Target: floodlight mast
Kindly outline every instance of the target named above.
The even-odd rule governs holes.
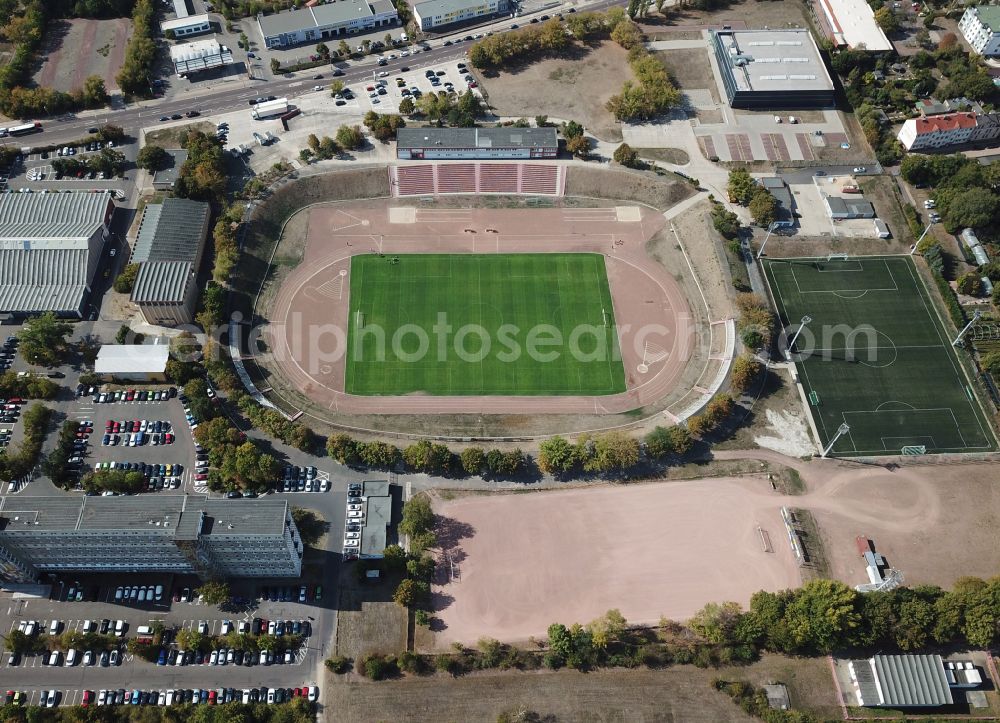
[[[801,320],[800,326],[796,331],[788,345],[785,351],[786,359],[791,360],[792,350],[798,337],[807,324],[811,322],[812,320],[810,316],[804,315]]]
[[[829,453],[840,437],[850,431],[850,427],[847,423],[843,423],[839,427],[835,436],[821,454],[821,458],[826,458]]]
[[[769,224],[767,233],[755,258],[759,260],[764,253],[764,249],[772,233],[776,228],[783,227],[789,227],[793,226],[793,222],[789,221],[776,221]]]
[[[977,310],[974,313],[973,317],[959,333],[952,343],[955,346],[959,346],[961,343],[965,335],[980,318],[982,316],[982,312]]]

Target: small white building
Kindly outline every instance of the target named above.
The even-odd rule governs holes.
[[[161,23],[161,29],[164,34],[172,33],[173,38],[181,38],[211,32],[212,27],[208,14],[201,14],[178,18]]]
[[[893,51],[893,45],[875,19],[874,12],[865,0],[818,0],[827,26],[830,30],[830,39],[836,47],[848,47],[852,49],[864,49],[870,51]]]
[[[103,345],[99,349],[95,364],[95,373],[106,378],[137,381],[164,381],[166,364],[169,356],[169,344],[163,339],[163,343],[134,345],[123,344]]]
[[[426,0],[413,5],[414,18],[421,30],[425,31],[473,19],[484,19],[492,16],[509,14],[510,8],[508,0]]]
[[[234,62],[233,55],[230,49],[220,44],[217,39],[213,38],[186,43],[177,44],[170,47],[170,55],[176,74],[181,77],[195,73],[228,65]]]
[[[967,9],[960,21],[958,27],[963,36],[976,53],[988,57],[1000,56],[1000,6],[994,5],[982,5]]]

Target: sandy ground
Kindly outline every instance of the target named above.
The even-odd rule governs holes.
[[[632,622],[654,622],[661,616],[686,619],[709,601],[733,600],[745,605],[757,589],[775,590],[799,585],[799,577],[779,516],[783,505],[808,509],[819,523],[832,576],[852,585],[867,582],[862,559],[856,554],[855,536],[868,535],[910,586],[926,583],[948,587],[962,575],[989,577],[1000,567],[1000,551],[995,534],[1000,516],[1000,496],[984,465],[926,465],[889,470],[826,460],[802,462],[766,450],[718,452],[719,459],[760,459],[790,466],[801,474],[808,492],[790,497],[774,492],[765,478],[728,478],[519,495],[464,498],[435,505],[444,522],[441,538],[458,567],[458,577],[434,586],[442,628],[435,644],[474,641],[484,635],[511,640],[543,635],[550,622],[586,622],[616,607]],[[769,534],[773,553],[763,553],[758,524]]]
[[[543,635],[551,622],[586,622],[615,607],[632,623],[656,623],[661,616],[686,620],[710,600],[733,600],[745,605],[757,589],[779,590],[799,584],[798,570],[789,547],[783,543],[782,521],[769,484],[760,480],[721,479],[464,499],[436,504],[436,510],[445,522],[440,540],[453,544],[450,555],[457,563],[460,578],[435,587],[438,613],[443,629],[436,642],[444,646],[454,641],[473,642],[485,634],[506,641]],[[773,552],[763,552],[758,525],[768,532]]]
[[[587,131],[599,138],[611,142],[620,142],[622,138],[620,126],[605,106],[608,99],[620,91],[625,81],[633,78],[627,62],[626,51],[608,39],[574,57],[544,59],[514,70],[501,72],[496,77],[484,76],[483,81],[491,104],[500,116],[533,118],[537,115],[548,115],[554,120],[575,120],[583,125]]]
[[[43,56],[45,60],[35,79],[39,85],[67,92],[82,88],[87,76],[96,75],[104,79],[105,85],[109,91],[117,86],[115,77],[122,64],[131,24],[128,19],[119,18],[108,20],[80,19],[55,22],[43,41]]]

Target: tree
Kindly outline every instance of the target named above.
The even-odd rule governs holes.
[[[813,579],[794,592],[794,597],[785,610],[785,618],[795,651],[827,653],[847,645],[854,630],[859,626],[860,618],[857,608],[859,594],[842,582],[824,579]]]
[[[85,80],[82,92],[82,96],[84,105],[89,108],[93,108],[101,106],[107,103],[109,98],[102,76],[92,75]]]
[[[46,366],[56,366],[62,362],[68,350],[67,337],[72,331],[72,325],[57,318],[54,312],[49,311],[37,316],[29,318],[24,324],[18,336],[21,345],[20,349],[24,356],[29,362]]]
[[[304,148],[299,150],[299,159],[304,163],[309,163],[314,155],[314,152],[308,148]]]
[[[633,168],[638,167],[640,163],[638,153],[627,144],[623,143],[614,150],[613,159],[616,163],[626,167]]]
[[[713,226],[725,239],[734,239],[738,236],[740,229],[740,224],[739,217],[734,213],[729,211],[720,203],[715,203],[712,208],[711,215]]]
[[[198,591],[199,595],[203,597],[206,604],[219,606],[225,604],[231,599],[231,591],[229,585],[223,582],[213,581],[209,581],[202,584]]]
[[[735,629],[744,613],[737,602],[726,602],[721,604],[709,602],[687,623],[691,629],[709,641],[716,643],[726,643],[733,642]]]
[[[339,463],[348,466],[357,464],[360,459],[357,450],[357,445],[354,439],[347,435],[342,433],[332,434],[328,439],[326,446],[329,458],[330,457]]]
[[[429,599],[430,589],[428,583],[410,578],[402,580],[393,595],[394,602],[404,607],[411,608],[422,606]]]
[[[957,35],[953,32],[946,32],[941,37],[938,44],[938,49],[942,51],[949,51],[956,47],[958,43]]]
[[[169,157],[169,155],[165,149],[154,144],[144,146],[138,153],[136,160],[136,165],[141,168],[150,172],[154,172],[164,168]]]
[[[777,219],[778,205],[776,198],[766,189],[759,185],[754,192],[748,207],[755,222],[762,227],[766,227]]]
[[[563,124],[562,131],[564,138],[568,140],[574,138],[579,137],[584,135],[584,130],[582,126],[574,120],[571,120]]]
[[[351,49],[349,44],[345,40],[341,40],[338,45],[338,54],[343,58],[348,58],[351,54]]]
[[[637,465],[639,460],[639,442],[622,431],[612,431],[597,436],[592,440],[593,446],[593,452],[591,458],[583,465],[588,471],[607,472],[621,472]]]
[[[406,115],[412,115],[415,110],[415,105],[410,97],[406,97],[401,100],[399,106],[399,110],[401,114]]]
[[[900,26],[898,18],[889,5],[884,5],[874,12],[874,16],[877,23],[887,34],[892,34],[898,31]]]
[[[482,472],[485,461],[485,453],[483,449],[479,447],[469,447],[461,452],[460,459],[462,467],[466,474],[473,475],[478,475]]]
[[[744,354],[734,360],[731,369],[731,378],[730,376],[731,387],[734,393],[741,394],[747,390],[763,369],[763,365],[755,358],[749,355]]]
[[[451,451],[444,445],[433,443],[426,440],[422,440],[408,446],[403,451],[403,460],[411,468],[416,471],[432,474],[437,473],[447,473],[451,465],[452,455]]]
[[[428,498],[424,494],[407,500],[403,507],[402,518],[399,524],[399,532],[411,537],[431,530],[434,524],[434,515]]]
[[[346,150],[356,150],[364,147],[364,135],[358,126],[349,126],[343,125],[338,128],[336,135],[336,140],[337,144]]]
[[[345,86],[343,82],[339,80],[335,80],[330,83],[329,90],[332,96],[335,96],[339,94],[343,91]]]
[[[970,296],[980,296],[983,292],[983,285],[979,273],[974,271],[970,271],[959,277],[956,284],[959,293]]]
[[[299,533],[300,538],[305,546],[315,547],[318,542],[329,528],[329,524],[312,510],[297,507],[293,507],[291,512],[293,520]]]
[[[330,55],[330,49],[325,43],[321,42],[316,45],[316,53],[324,59],[328,59]]]
[[[281,63],[279,59],[273,56],[270,61],[270,66],[271,72],[275,74],[278,73],[281,67]]]
[[[401,454],[398,448],[388,443],[380,441],[372,441],[374,442],[357,443],[357,451],[361,461],[366,465],[373,468],[386,469],[394,468],[401,461]]]
[[[566,474],[572,471],[580,462],[576,446],[560,436],[556,436],[541,442],[538,460],[538,467],[544,472],[556,475]]]
[[[590,139],[583,135],[570,137],[566,142],[566,150],[576,156],[583,159],[588,157],[592,147],[592,143]]]
[[[727,194],[730,202],[739,204],[743,206],[748,206],[758,185],[745,169],[734,169],[729,172],[727,190]]]
[[[975,228],[987,227],[996,222],[1000,214],[1000,196],[991,190],[984,188],[975,187],[959,191],[952,196],[946,207],[942,207],[943,213],[947,228],[951,231],[956,231],[966,227]]]
[[[666,428],[657,425],[645,438],[646,452],[652,459],[662,459],[673,454],[682,455],[689,451],[692,443],[687,429],[681,426],[675,426]]]
[[[606,612],[604,616],[596,619],[586,626],[586,630],[591,636],[592,642],[596,648],[603,649],[612,643],[620,641],[627,629],[628,623],[618,609],[611,609]]]

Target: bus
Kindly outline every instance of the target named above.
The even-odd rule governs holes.
[[[7,128],[3,132],[3,136],[19,136],[42,131],[43,130],[41,122],[33,122]]]

